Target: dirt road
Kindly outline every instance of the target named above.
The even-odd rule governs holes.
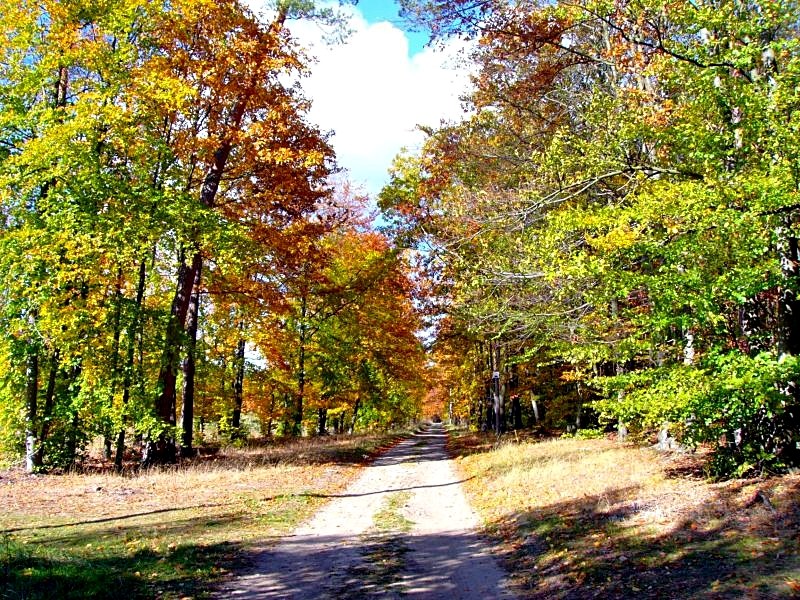
[[[514,597],[506,588],[505,575],[488,552],[485,542],[476,534],[477,518],[465,499],[460,482],[444,448],[446,434],[438,424],[396,445],[380,457],[344,492],[336,496],[306,524],[275,546],[264,550],[258,555],[254,570],[233,581],[219,594],[219,598],[256,599],[290,598],[295,599],[388,598],[509,599]]]

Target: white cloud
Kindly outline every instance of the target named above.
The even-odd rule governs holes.
[[[409,58],[408,42],[403,32],[388,22],[368,24],[356,7],[346,6],[346,10],[351,13],[350,28],[353,32],[343,44],[326,45],[321,41],[322,33],[318,25],[308,22],[294,22],[290,24],[291,31],[317,60],[311,67],[311,75],[301,82],[305,93],[313,102],[309,117],[324,131],[334,131],[332,141],[340,165],[348,170],[350,178],[355,184],[363,184],[370,194],[376,194],[387,180],[387,171],[395,155],[404,147],[413,148],[418,146],[425,137],[416,129],[417,125],[438,125],[441,120],[457,120],[463,115],[459,98],[468,90],[469,74],[463,66],[459,68],[459,52],[465,48],[465,42],[453,40],[442,49],[426,48]]]

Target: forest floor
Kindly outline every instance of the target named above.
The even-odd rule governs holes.
[[[115,599],[183,599],[207,597],[212,586],[247,566],[257,544],[285,536],[322,506],[328,497],[342,490],[376,454],[398,442],[397,436],[334,436],[273,443],[241,449],[225,449],[214,455],[198,457],[174,467],[115,476],[109,466],[97,462],[89,472],[60,475],[27,475],[18,470],[0,471],[0,599]]]
[[[513,576],[513,585],[521,597],[541,599],[626,598],[681,599],[800,598],[800,474],[712,483],[702,477],[703,454],[663,453],[610,440],[553,439],[549,441],[516,439],[510,434],[498,443],[494,435],[457,432],[450,437],[449,449],[461,472],[470,501],[479,511],[496,553]]]

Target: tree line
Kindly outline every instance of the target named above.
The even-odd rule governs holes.
[[[477,41],[469,60],[475,74],[466,120],[430,129],[422,151],[399,156],[379,202],[392,220],[390,230],[399,244],[429,249],[421,255],[433,291],[430,314],[436,317],[437,393],[453,416],[496,431],[530,424],[563,429],[598,427],[635,437],[694,446],[708,443],[715,450],[710,471],[719,476],[778,471],[800,464],[800,326],[798,224],[800,213],[800,54],[797,4],[765,0],[580,0],[576,2],[404,0],[405,14],[441,38],[455,34]]]
[[[68,468],[80,460],[89,442],[100,437],[119,471],[134,446],[143,465],[171,462],[194,451],[193,436],[198,428],[212,423],[229,439],[246,436],[242,411],[257,415],[263,435],[337,432],[403,423],[420,410],[422,350],[416,337],[418,317],[410,299],[416,287],[405,255],[373,228],[365,199],[336,178],[337,166],[326,135],[306,120],[308,104],[300,86],[306,59],[291,36],[287,18],[335,19],[335,15],[308,2],[280,1],[268,23],[258,19],[236,0],[78,0],[69,2],[47,1],[9,3],[0,19],[0,428],[0,448],[7,457],[23,456],[28,469]]]

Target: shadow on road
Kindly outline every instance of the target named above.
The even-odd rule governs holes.
[[[305,493],[295,495],[300,497],[323,498],[348,498],[407,491],[423,489],[448,487],[449,486],[459,485],[474,478],[473,476],[466,479],[451,481],[446,483],[412,486],[377,490],[361,493],[324,494],[314,493]]]
[[[433,425],[425,429],[415,432],[392,448],[391,452],[381,454],[368,466],[375,467],[417,462],[444,461],[450,458],[444,449],[447,433],[439,426]]]
[[[363,536],[356,541],[347,536],[301,537],[284,541],[280,546],[252,555],[253,567],[217,597],[252,599],[295,599],[392,598],[448,598],[459,599],[508,597],[508,593],[497,580],[476,579],[476,575],[483,572],[483,562],[490,559],[484,554],[485,542],[473,533],[444,533],[435,535],[401,536]]]
[[[256,599],[287,598],[297,600],[355,598],[449,598],[465,600],[501,599],[514,597],[506,588],[506,575],[490,554],[485,540],[475,532],[475,518],[458,485],[464,482],[452,470],[445,447],[447,435],[441,426],[434,425],[414,434],[374,460],[355,483],[343,493],[324,496],[334,499],[310,523],[276,546],[253,554],[251,571],[231,583],[216,597]]]

